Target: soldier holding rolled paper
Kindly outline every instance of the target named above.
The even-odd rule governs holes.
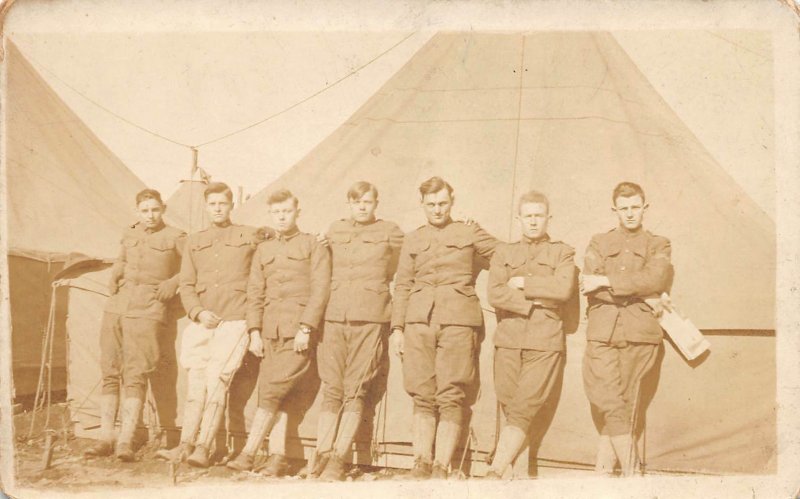
[[[581,280],[581,290],[588,298],[587,344],[583,364],[584,385],[600,435],[595,471],[601,474],[612,475],[618,462],[623,476],[633,476],[638,463],[635,427],[642,379],[661,361],[662,331],[658,318],[664,309],[659,296],[668,289],[671,276],[671,249],[669,240],[643,229],[642,222],[648,207],[643,189],[635,183],[621,182],[613,191],[612,208],[619,221],[619,227],[593,237],[586,252],[584,270]]]

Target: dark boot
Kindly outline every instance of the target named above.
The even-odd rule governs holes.
[[[281,477],[285,476],[288,470],[288,461],[285,455],[273,454],[269,456],[268,461],[265,467],[261,472],[262,475],[270,477]]]
[[[488,480],[502,480],[502,476],[495,470],[494,469],[490,469],[486,474],[484,478]]]
[[[156,452],[156,458],[172,462],[182,462],[186,460],[189,455],[193,452],[193,446],[190,444],[182,441],[179,445],[171,449],[161,449]]]
[[[319,479],[326,482],[343,481],[345,478],[345,462],[338,454],[333,453],[328,460],[323,472],[320,474]]]
[[[244,452],[241,452],[236,458],[227,462],[226,466],[231,469],[244,472],[245,471],[250,471],[253,469],[255,456]]]
[[[432,465],[431,461],[420,457],[415,459],[414,465],[411,471],[411,478],[418,480],[423,480],[431,478],[432,469]]]
[[[197,445],[195,448],[193,453],[188,457],[187,462],[190,466],[201,468],[208,468],[210,464],[209,459],[209,452],[208,448],[203,445]]]
[[[432,466],[430,477],[431,479],[446,480],[448,476],[447,469],[443,466],[437,463]]]
[[[110,441],[102,440],[98,440],[93,446],[89,448],[84,451],[84,457],[104,457],[112,455],[114,451],[114,442]]]

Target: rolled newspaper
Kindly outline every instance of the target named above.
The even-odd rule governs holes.
[[[665,309],[661,315],[659,321],[661,326],[672,340],[674,344],[686,360],[690,361],[695,359],[701,355],[710,348],[710,343],[689,319],[683,317],[677,312],[672,304],[671,299],[667,293],[662,293],[661,299]]]

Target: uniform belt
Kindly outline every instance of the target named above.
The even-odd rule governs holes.
[[[617,306],[618,307],[626,307],[633,304],[639,303],[643,303],[643,301],[639,298],[631,298],[627,299],[622,299],[616,300],[613,304]]]
[[[548,309],[553,310],[557,310],[560,308],[558,304],[552,303],[534,302],[533,305],[534,308]]]
[[[132,286],[146,286],[155,287],[159,286],[159,283],[147,283],[129,279],[127,279],[124,281]]]

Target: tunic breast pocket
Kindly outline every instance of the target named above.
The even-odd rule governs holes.
[[[328,239],[332,245],[345,245],[351,241],[351,234],[344,232],[334,232],[328,235]]]
[[[526,267],[527,258],[523,255],[518,253],[511,256],[504,264],[510,276],[518,276],[523,275],[527,273]]]
[[[472,240],[467,238],[463,238],[459,237],[445,243],[446,248],[451,252],[457,252],[460,257],[467,258],[471,259],[473,254],[474,249]]]
[[[123,239],[122,244],[128,249],[136,247],[139,243],[139,240],[134,238],[127,238]]]
[[[193,241],[191,245],[191,251],[196,253],[203,254],[208,252],[212,245],[212,240],[200,240],[198,241]]]
[[[242,251],[249,251],[253,248],[254,244],[250,239],[242,238],[232,238],[225,241],[226,248],[231,249]]]
[[[148,242],[148,246],[152,249],[160,251],[170,251],[175,249],[176,245],[174,240],[166,240],[160,239],[162,240],[152,240]]]
[[[427,239],[417,239],[409,242],[409,254],[416,257],[429,251],[431,245],[431,241]]]
[[[555,274],[556,265],[555,263],[548,261],[536,261],[534,265],[532,265],[531,272],[533,275],[546,276]]]
[[[291,262],[297,263],[306,260],[310,260],[310,248],[300,247],[293,247],[288,250],[285,255],[287,259]]]
[[[362,236],[363,244],[360,245],[359,250],[359,255],[360,259],[372,260],[380,257],[389,252],[389,238],[388,234],[380,233],[367,233]]]
[[[259,256],[259,263],[264,271],[266,270],[274,263],[276,256],[274,253],[261,253]]]

